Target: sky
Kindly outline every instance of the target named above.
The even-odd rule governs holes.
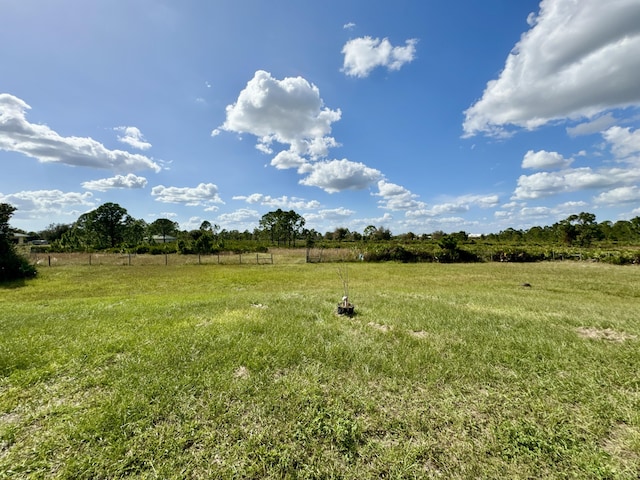
[[[391,229],[392,234],[444,232],[490,233],[548,225],[583,211],[595,214],[598,222],[627,220],[640,215],[640,0],[394,0],[326,0],[319,2],[296,0],[56,0],[0,0],[0,201],[17,207],[10,225],[28,231],[39,231],[52,224],[72,224],[79,216],[109,201],[124,207],[131,216],[150,222],[162,217],[177,222],[183,230],[197,229],[205,219],[225,230],[254,231],[264,213],[278,209],[294,210],[306,219],[306,227],[322,233],[341,227],[360,232],[370,225]]]

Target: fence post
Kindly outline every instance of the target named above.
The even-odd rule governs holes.
[[[89,263],[90,267],[92,264],[92,260],[91,256],[92,257],[90,253],[89,255]]]
[[[51,267],[51,257],[49,254],[48,259],[48,266]]]
[[[168,264],[168,254],[165,253],[165,266],[169,265]]]

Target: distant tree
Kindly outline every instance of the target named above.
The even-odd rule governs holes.
[[[132,217],[128,217],[125,222],[126,226],[123,237],[125,243],[130,247],[134,247],[143,243],[147,234],[148,228],[147,222],[142,219],[135,219]]]
[[[417,236],[412,232],[408,232],[401,235],[400,236],[401,239],[406,242],[411,242],[417,239]]]
[[[377,228],[372,232],[369,232],[369,236],[368,238],[374,241],[384,241],[391,240],[392,236],[391,231],[387,228],[381,226]]]
[[[623,220],[620,220],[611,225],[611,229],[607,238],[612,241],[629,242],[633,241],[634,237],[633,230],[631,222]]]
[[[42,231],[38,232],[38,236],[43,239],[51,243],[62,238],[63,234],[70,230],[72,228],[72,224],[57,224],[51,223]]]
[[[206,231],[195,241],[194,245],[194,249],[196,253],[203,254],[207,254],[212,252],[214,245],[214,239],[212,233],[208,231]]]
[[[629,222],[630,228],[632,232],[632,234],[635,238],[633,239],[636,241],[640,240],[640,217],[636,217],[632,218]]]
[[[301,235],[305,222],[304,218],[293,210],[285,211],[279,209],[263,215],[259,223],[261,229],[265,232],[272,243],[290,245],[295,245],[295,240]]]
[[[160,218],[148,225],[148,231],[151,235],[155,235],[163,237],[163,243],[166,243],[166,236],[175,236],[179,230],[179,227],[178,223],[165,218]]]
[[[74,225],[72,230],[76,230],[73,235],[82,244],[87,248],[101,249],[118,247],[124,242],[127,228],[132,224],[133,218],[128,214],[126,209],[115,203],[108,202],[102,205],[96,209],[80,216]]]
[[[22,279],[35,276],[37,271],[33,265],[31,265],[27,259],[18,253],[11,239],[12,231],[9,225],[9,221],[11,217],[16,210],[12,205],[5,203],[0,203],[0,282]]]
[[[522,230],[517,230],[510,227],[505,230],[501,231],[498,235],[500,241],[516,243],[521,243],[523,239],[524,233]]]
[[[365,240],[369,240],[373,239],[374,234],[376,233],[377,229],[374,225],[368,225],[363,231],[363,236]]]
[[[458,247],[458,237],[455,235],[445,235],[439,240],[438,244],[443,251],[443,254],[440,260],[446,262],[456,261],[460,255],[460,251]]]
[[[334,230],[334,231],[332,235],[332,239],[335,241],[341,242],[345,240],[349,237],[350,233],[349,229],[345,227],[339,227]]]

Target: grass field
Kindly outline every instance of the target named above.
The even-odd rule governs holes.
[[[349,478],[592,478],[631,479],[640,477],[640,268],[573,262],[524,264],[348,264],[349,289],[357,314],[349,319],[333,313],[344,291],[337,264],[129,266],[78,266],[42,268],[36,280],[0,287],[0,478]]]

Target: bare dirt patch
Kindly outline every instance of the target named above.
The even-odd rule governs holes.
[[[582,338],[604,340],[620,343],[629,340],[633,340],[637,338],[635,335],[628,334],[624,332],[618,332],[610,328],[604,329],[600,329],[592,327],[580,327],[575,330]]]
[[[422,330],[418,331],[416,331],[410,330],[409,333],[413,337],[422,339],[427,338],[428,334],[427,332]]]
[[[244,366],[241,366],[235,370],[234,375],[233,373],[234,378],[242,379],[246,379],[250,377],[250,373],[248,368]]]
[[[389,332],[392,328],[392,327],[387,325],[379,324],[373,322],[369,322],[367,325],[375,329],[384,333],[385,333]]]
[[[634,450],[632,445],[640,439],[640,430],[631,426],[624,424],[618,424],[612,430],[607,438],[601,444],[602,448],[618,462],[625,469],[633,470],[636,474],[640,473],[640,456]]]

